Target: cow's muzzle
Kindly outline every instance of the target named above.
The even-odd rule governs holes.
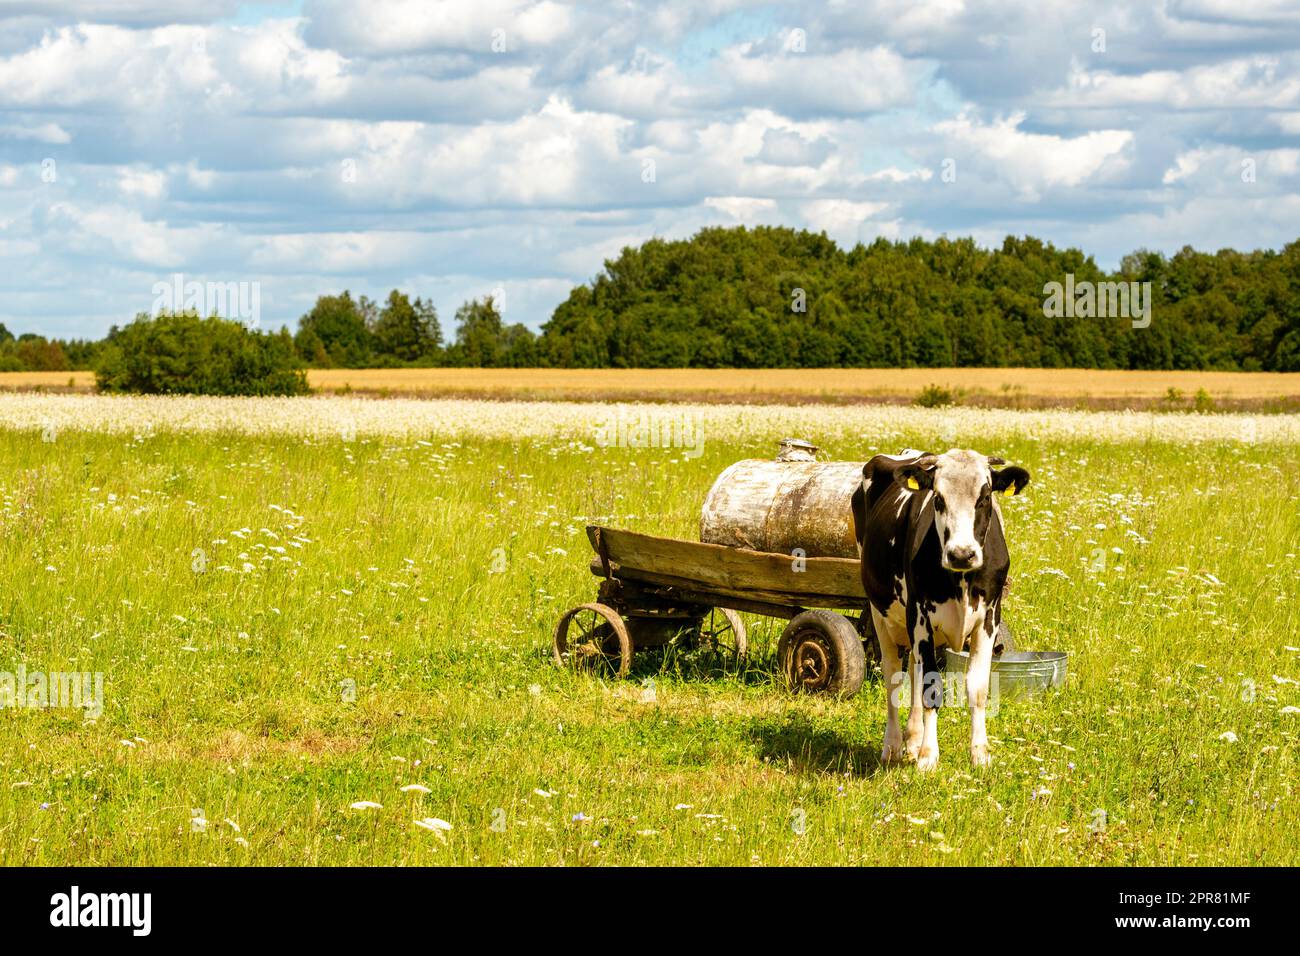
[[[965,545],[957,545],[946,548],[944,552],[943,563],[947,570],[959,572],[966,572],[979,569],[982,565],[982,555],[979,549],[973,546]]]

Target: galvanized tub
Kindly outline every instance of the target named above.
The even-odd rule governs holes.
[[[851,511],[851,497],[861,483],[864,462],[816,462],[816,447],[798,440],[784,441],[778,459],[748,459],[733,464],[720,474],[705,499],[701,513],[700,542],[772,553],[792,554],[804,557],[858,558]]]
[[[997,675],[997,693],[1003,699],[1012,700],[1035,696],[1060,686],[1065,681],[1067,666],[1067,654],[1059,651],[1008,651],[992,660],[992,673]],[[969,661],[969,653],[945,648],[945,669],[950,674],[965,674]]]

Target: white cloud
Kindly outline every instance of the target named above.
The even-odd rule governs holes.
[[[0,13],[10,17],[37,16],[54,19],[87,20],[102,23],[112,23],[138,26],[171,23],[191,23],[208,22],[234,14],[240,5],[239,0],[141,0],[1,0]]]
[[[891,22],[896,35],[929,35],[946,28],[966,11],[967,5],[965,0],[884,0],[874,5],[873,14]]]
[[[1283,108],[1300,106],[1300,77],[1289,62],[1273,56],[1257,55],[1181,70],[1154,70],[1132,75],[1090,70],[1075,65],[1068,76],[1068,87],[1050,96],[1048,102],[1055,106],[1084,107],[1147,106],[1158,105],[1181,109],[1260,107]]]
[[[1210,151],[1202,149],[1195,149],[1176,156],[1174,166],[1166,170],[1162,178],[1162,183],[1169,185],[1191,176],[1200,169],[1201,165],[1210,154]]]
[[[1113,0],[917,0],[772,6],[755,0],[628,0],[615,6],[554,0],[306,1],[300,15],[284,16],[282,4],[211,3],[81,0],[0,2],[0,100],[0,242],[9,266],[0,282],[21,322],[93,335],[145,305],[151,281],[173,269],[220,278],[265,277],[263,309],[270,323],[295,319],[316,294],[345,286],[377,295],[394,286],[437,289],[447,328],[454,298],[505,284],[515,316],[537,326],[572,282],[590,277],[606,258],[653,235],[681,238],[708,224],[778,223],[824,231],[846,245],[879,237],[970,235],[987,242],[1025,231],[1113,259],[1136,246],[1277,245],[1294,239],[1300,155],[1288,138],[1300,134],[1300,24],[1295,5],[1275,0],[1175,0],[1148,6]],[[1107,29],[1107,52],[1090,49],[1092,26]],[[950,157],[958,164],[955,184],[936,175]],[[803,53],[788,44],[795,27],[805,32]],[[57,163],[57,180],[41,177],[46,158]]]
[[[1300,168],[1300,149],[1284,148],[1265,150],[1246,150],[1233,146],[1217,144],[1181,152],[1161,177],[1164,185],[1180,184],[1193,190],[1200,196],[1234,195],[1244,199],[1258,198],[1263,194],[1284,194],[1295,189]]]
[[[752,222],[761,216],[775,211],[777,207],[776,201],[768,198],[752,197],[706,197],[703,203],[710,208],[716,209],[741,222]]]
[[[851,247],[862,239],[865,227],[868,233],[880,229],[880,224],[868,225],[876,215],[888,208],[888,203],[858,202],[840,199],[823,199],[803,203],[798,209],[810,229],[824,232],[845,247]]]
[[[85,205],[68,202],[57,202],[48,211],[43,241],[47,254],[70,252],[82,256],[101,257],[113,266],[126,264],[163,271],[183,266],[195,260],[209,243],[217,240],[220,230],[214,226],[173,227],[164,222],[147,220],[136,209],[120,204]]]
[[[1024,196],[1036,197],[1042,189],[1062,186],[1074,188],[1110,168],[1122,167],[1126,162],[1125,155],[1134,142],[1134,134],[1126,130],[1099,130],[1071,138],[1048,134],[1024,132],[1019,128],[1025,119],[1025,113],[1017,113],[985,125],[968,114],[936,124],[935,130],[956,145],[973,149],[978,167],[993,172]]]
[[[819,166],[834,149],[834,144],[827,138],[806,138],[794,129],[782,129],[771,127],[764,131],[762,148],[757,157],[761,161],[769,164],[785,166]]]
[[[102,108],[116,113],[148,110],[167,102],[190,98],[205,99],[206,89],[219,80],[203,44],[208,31],[203,27],[171,26],[139,31],[113,26],[86,24],[46,32],[38,46],[0,60],[0,95],[10,107]]]
[[[127,197],[139,197],[143,199],[157,200],[163,197],[167,190],[167,175],[158,169],[125,168],[118,173],[118,188]]]
[[[52,122],[31,126],[16,124],[6,124],[0,125],[0,137],[8,137],[13,139],[34,141],[54,145],[63,145],[71,142],[71,137],[69,133],[57,124]]]
[[[597,69],[586,79],[578,93],[578,102],[584,107],[653,121],[664,116],[687,112],[682,100],[688,87],[685,80],[672,61],[640,49],[629,63],[605,64]]]
[[[1148,212],[1123,212],[1103,224],[1071,229],[1071,240],[1115,258],[1138,247],[1175,251],[1188,243],[1187,236],[1198,236],[1196,247],[1209,251],[1227,248],[1250,250],[1266,247],[1260,236],[1290,236],[1289,242],[1295,240],[1295,223],[1300,220],[1300,197],[1293,193],[1282,196],[1250,195],[1239,192],[1234,195],[1192,198],[1187,201]]]
[[[1291,0],[1169,0],[1168,11],[1175,17],[1219,23],[1228,23],[1252,25],[1282,23],[1300,23],[1300,8]]]
[[[718,70],[729,89],[717,91],[702,89],[693,96],[697,102],[708,103],[719,100],[752,106],[769,107],[789,115],[855,115],[908,104],[914,100],[915,88],[926,71],[886,46],[845,50],[825,54],[759,50],[750,44],[725,49],[719,57]]]
[[[872,173],[864,177],[869,181],[887,181],[893,183],[902,183],[917,180],[924,182],[929,181],[934,174],[932,170],[925,168],[919,168],[909,171],[905,171],[894,166],[890,166]]]
[[[350,53],[366,55],[388,55],[437,50],[461,50],[480,54],[505,53],[560,41],[572,28],[574,16],[571,6],[546,0],[476,0],[471,4],[458,0],[369,0],[361,5],[351,0],[319,0],[307,10],[311,23],[308,35],[315,41]]]

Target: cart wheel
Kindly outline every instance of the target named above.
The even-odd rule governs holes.
[[[865,661],[861,639],[852,623],[840,614],[820,609],[804,611],[791,620],[781,635],[778,646],[778,660],[791,688],[797,691],[829,694],[846,697],[851,696],[859,690],[864,679]]]
[[[730,608],[710,608],[696,626],[694,637],[695,646],[708,648],[720,654],[734,657],[739,660],[744,660],[747,655],[747,630],[739,614]]]
[[[602,676],[625,677],[631,668],[633,646],[626,626],[618,613],[604,604],[592,603],[580,605],[570,610],[561,617],[555,629],[553,648],[554,659],[559,666],[592,671]]]

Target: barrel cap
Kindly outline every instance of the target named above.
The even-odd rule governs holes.
[[[817,446],[804,439],[792,438],[781,439],[779,446],[779,453],[776,460],[781,461],[810,461],[815,460],[816,453],[820,450]]]

